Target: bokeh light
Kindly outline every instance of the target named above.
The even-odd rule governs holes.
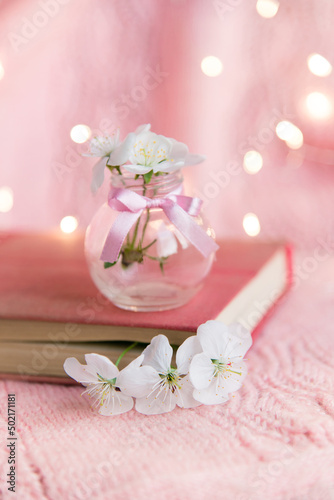
[[[299,149],[303,144],[303,134],[301,130],[297,126],[290,122],[285,120],[278,123],[276,127],[276,134],[280,139],[285,141],[288,146],[292,149]]]
[[[325,119],[331,116],[333,111],[333,107],[331,102],[326,95],[320,92],[312,92],[307,96],[306,101],[306,106],[309,114],[312,118],[319,119]]]
[[[76,217],[72,216],[66,216],[61,220],[60,225],[61,231],[68,234],[73,232],[77,229],[78,225],[78,221]]]
[[[14,198],[12,189],[6,186],[2,186],[4,187],[0,187],[0,212],[2,213],[6,213],[10,211],[12,209],[14,201]]]
[[[328,76],[332,71],[332,66],[328,60],[324,57],[319,54],[314,53],[309,56],[307,61],[308,67],[311,73],[317,76],[324,77]]]
[[[5,71],[3,66],[1,62],[0,63],[0,80],[4,77]]]
[[[218,57],[214,56],[207,56],[202,60],[201,64],[201,68],[203,72],[206,76],[213,77],[215,77],[221,74],[223,70],[223,65],[221,61]]]
[[[91,129],[87,125],[79,124],[78,124],[71,129],[70,135],[72,140],[76,143],[81,144],[86,142],[91,136]]]
[[[247,173],[251,174],[255,174],[259,172],[261,169],[263,165],[263,160],[262,155],[258,152],[254,150],[250,150],[244,155],[243,164],[244,169]]]
[[[257,236],[260,232],[261,229],[259,220],[257,216],[253,213],[248,213],[244,216],[243,221],[243,227],[247,235],[251,236],[252,237]]]
[[[258,0],[256,5],[256,9],[259,15],[265,18],[270,18],[274,17],[277,13],[279,8],[279,1],[275,0]]]

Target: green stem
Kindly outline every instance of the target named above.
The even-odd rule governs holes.
[[[142,217],[139,217],[136,224],[134,231],[132,240],[131,244],[131,248],[133,249],[135,245],[135,242],[137,237],[139,225],[140,223],[140,218]]]
[[[120,355],[117,360],[115,364],[115,365],[117,368],[119,364],[123,357],[127,352],[135,347],[138,343],[139,342],[134,342],[134,343],[127,347]]]
[[[120,166],[113,166],[106,164],[106,166],[110,171],[112,173],[114,169],[118,172],[119,175],[123,175],[121,173]]]
[[[151,243],[146,246],[147,247],[142,248],[142,252],[146,251],[147,249],[151,247],[155,242],[156,244],[157,239],[154,239]]]
[[[145,223],[143,229],[141,240],[141,245],[143,245],[144,238],[145,234],[150,218],[150,212],[148,207],[147,209],[146,218]]]

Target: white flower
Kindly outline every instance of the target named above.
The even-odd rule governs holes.
[[[227,326],[218,321],[208,321],[200,326],[197,331],[197,336],[203,352],[194,356],[190,364],[189,373],[190,379],[195,389],[193,394],[194,398],[202,403],[207,405],[223,403],[228,400],[229,393],[235,392],[240,388],[247,373],[247,369],[243,357],[252,344],[252,339],[250,333],[239,324],[235,324]]]
[[[120,144],[119,137],[120,133],[119,129],[116,129],[112,136],[107,135],[103,136],[97,136],[93,138],[90,142],[89,146],[90,150],[87,156],[104,157],[108,157]]]
[[[136,130],[141,132],[137,135],[135,143],[129,156],[129,164],[124,165],[124,169],[136,175],[143,175],[153,170],[154,173],[160,172],[169,173],[177,170],[186,165],[198,163],[204,160],[204,157],[197,155],[188,155],[188,147],[184,144],[173,139],[167,138],[162,135],[158,135],[148,130],[143,126]]]
[[[175,237],[172,231],[164,222],[152,221],[151,226],[156,228],[155,236],[157,241],[156,244],[156,248],[158,257],[167,257],[177,253],[178,251],[177,239]]]
[[[158,257],[168,257],[177,253],[178,251],[178,241],[183,249],[188,248],[189,244],[185,237],[172,225],[167,225],[163,222],[156,221],[152,221],[151,227],[155,229],[155,235],[157,242],[156,248]]]
[[[169,140],[172,144],[172,149],[171,158],[178,156],[180,163],[184,163],[180,166],[186,166],[198,164],[204,161],[206,158],[205,156],[196,154],[190,154],[187,146],[183,143],[179,142],[172,138],[169,138]]]
[[[64,365],[64,370],[68,375],[83,385],[87,387],[83,394],[88,394],[89,397],[93,398],[93,407],[99,407],[98,411],[102,416],[115,415],[127,412],[133,408],[133,398],[122,393],[119,389],[118,379],[121,373],[115,365],[106,357],[95,353],[85,354],[86,365],[81,365],[76,358],[66,358]]]
[[[129,158],[130,150],[132,149],[135,142],[136,135],[134,133],[130,133],[123,142],[119,142],[119,129],[117,129],[112,136],[107,135],[94,137],[90,143],[90,152],[85,156],[90,156],[101,157],[101,160],[93,167],[93,176],[91,185],[91,189],[94,193],[102,185],[104,178],[104,174],[106,165],[113,166],[120,166],[127,162]]]
[[[190,362],[195,353],[202,351],[196,336],[189,337],[178,349],[176,355],[176,362],[177,368],[172,368],[171,363],[173,351],[167,338],[163,335],[158,335],[152,339],[151,344],[145,348],[141,356],[122,371],[118,379],[119,386],[124,394],[136,397],[136,410],[141,413],[148,415],[165,413],[173,410],[176,405],[183,408],[191,408],[201,404],[192,397],[193,388],[189,380],[188,371]]]

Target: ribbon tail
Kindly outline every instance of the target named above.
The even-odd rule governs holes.
[[[138,212],[123,212],[119,213],[110,230],[107,236],[101,255],[100,260],[113,263],[118,259],[124,240],[134,224],[140,216],[142,214],[142,210]]]
[[[176,204],[163,206],[163,210],[168,218],[177,228],[195,247],[203,256],[207,258],[213,252],[217,251],[219,247],[215,242],[181,207]]]

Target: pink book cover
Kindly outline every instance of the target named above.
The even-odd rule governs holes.
[[[48,234],[42,235],[20,234],[0,235],[0,318],[58,322],[81,323],[181,330],[195,332],[200,324],[217,316],[231,300],[263,266],[283,244],[252,241],[230,241],[222,242],[212,269],[201,291],[186,305],[174,310],[150,313],[139,313],[122,310],[105,301],[91,280],[84,255],[83,235],[70,235]],[[291,249],[285,245],[287,257],[287,287],[291,280]]]

